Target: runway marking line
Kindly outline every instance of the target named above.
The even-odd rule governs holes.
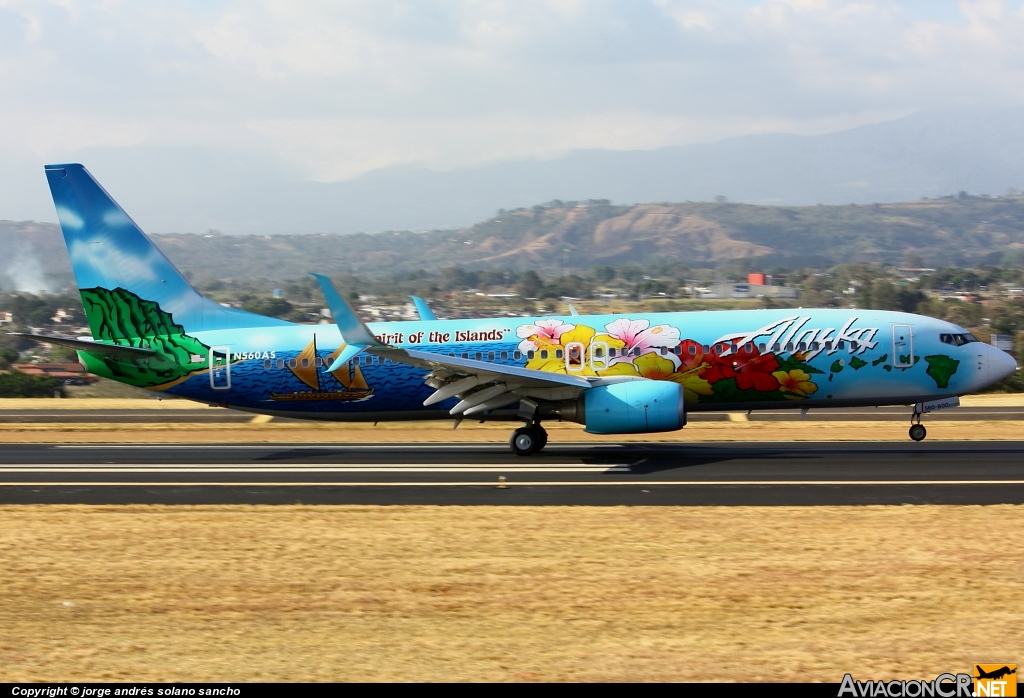
[[[509,488],[519,486],[548,487],[633,486],[640,487],[661,486],[716,487],[755,486],[837,486],[860,485],[882,486],[987,485],[1024,485],[1024,480],[921,480],[917,481],[512,481],[503,483]],[[497,487],[497,482],[260,482],[103,482],[91,481],[87,482],[0,482],[0,487],[101,487],[105,486],[126,487],[166,487],[170,486],[191,487]]]
[[[313,464],[299,464],[292,466],[254,466],[250,464],[219,464],[179,466],[163,464],[126,464],[100,465],[92,464],[74,465],[63,464],[59,465],[10,466],[0,465],[0,474],[11,473],[215,473],[238,472],[281,473],[364,473],[369,472],[428,473],[479,472],[523,473],[540,472],[569,472],[602,473],[631,472],[630,466],[622,464],[595,466],[578,465],[526,466],[508,466],[484,464],[429,465],[399,464],[359,464],[345,465],[327,464],[320,466]]]

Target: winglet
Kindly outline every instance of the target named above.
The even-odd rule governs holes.
[[[370,346],[385,346],[379,341],[359,318],[351,307],[337,291],[330,280],[325,275],[313,274],[319,283],[326,301],[341,334],[343,339],[348,345],[329,368],[328,371],[334,371],[338,369],[364,349]]]
[[[413,303],[421,320],[426,321],[433,321],[438,319],[433,312],[422,298],[415,296],[409,296]]]
[[[574,316],[578,316],[579,314],[575,308],[571,303],[567,305],[569,306],[568,307],[571,315]]]

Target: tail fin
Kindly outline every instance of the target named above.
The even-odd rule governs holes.
[[[291,324],[224,306],[201,296],[81,164],[45,165],[45,171],[93,337],[99,340],[128,339],[196,331]]]

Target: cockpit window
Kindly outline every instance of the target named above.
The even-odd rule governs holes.
[[[964,334],[940,334],[940,340],[941,342],[955,346],[959,346],[978,341],[972,334],[968,333]]]

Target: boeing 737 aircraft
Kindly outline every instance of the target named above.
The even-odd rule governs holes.
[[[325,276],[317,275],[336,325],[300,325],[219,305],[197,292],[81,164],[63,164],[44,167],[94,341],[32,336],[36,339],[73,347],[90,373],[143,388],[214,405],[270,415],[345,421],[448,419],[523,421],[509,441],[514,453],[526,456],[546,446],[545,420],[576,421],[597,434],[655,433],[683,428],[689,411],[918,405],[911,415],[911,439],[922,440],[926,433],[919,416],[929,409],[957,403],[955,397],[980,390],[1016,370],[1014,358],[976,339],[963,328],[936,319],[898,312],[840,309],[794,309],[555,316],[438,321],[418,302],[421,321],[363,324]]]

